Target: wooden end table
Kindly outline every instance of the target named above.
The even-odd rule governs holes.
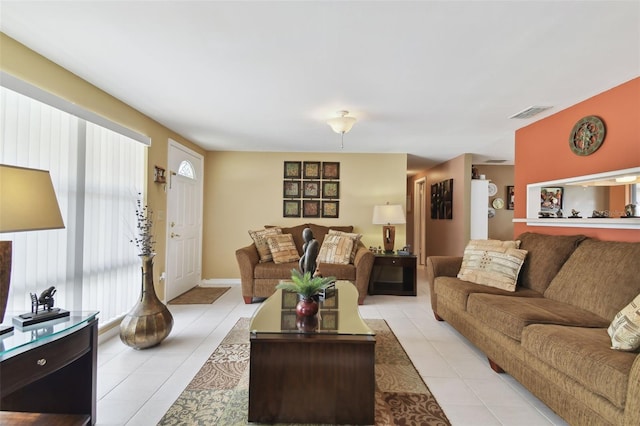
[[[370,278],[369,287],[369,294],[406,295],[416,296],[417,292],[417,256],[413,255],[376,254]]]

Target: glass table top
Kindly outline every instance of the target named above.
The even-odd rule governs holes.
[[[43,322],[25,327],[15,326],[13,331],[0,335],[0,360],[8,358],[22,351],[32,344],[37,345],[44,343],[55,337],[73,329],[76,327],[89,322],[97,316],[98,312],[71,312],[69,316]],[[5,313],[5,319],[11,320],[12,313]]]
[[[358,298],[358,292],[355,286],[349,281],[336,281],[335,291],[319,302],[319,311],[317,315],[317,320],[310,320],[297,317],[295,308],[298,301],[298,294],[279,289],[261,304],[251,320],[250,329],[251,333],[300,333],[358,335],[372,335],[376,334],[366,325],[360,315],[357,302]]]

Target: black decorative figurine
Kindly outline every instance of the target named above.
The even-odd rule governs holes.
[[[51,286],[45,290],[38,296],[34,293],[30,293],[31,305],[31,312],[19,315],[13,318],[14,324],[21,326],[26,326],[55,319],[69,316],[71,312],[58,308],[54,308],[54,296],[56,292],[55,286]]]
[[[311,275],[314,276],[317,266],[316,260],[319,253],[319,246],[318,241],[314,239],[313,234],[310,228],[305,228],[302,233],[303,239],[305,241],[303,245],[303,254],[299,261],[299,268],[302,273],[310,272]]]

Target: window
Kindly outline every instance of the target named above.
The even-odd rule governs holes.
[[[196,179],[194,167],[193,166],[189,161],[185,160],[183,160],[180,164],[178,170],[178,174],[185,177],[192,179]]]
[[[30,311],[29,292],[38,294],[50,286],[56,286],[55,305],[68,310],[98,311],[101,325],[117,318],[128,311],[133,305],[140,292],[140,264],[134,244],[130,243],[135,234],[135,215],[136,201],[144,186],[144,170],[146,162],[146,148],[142,143],[6,88],[0,86],[0,163],[50,170],[66,229],[3,234],[0,238],[13,240],[13,264],[7,312],[19,313]]]

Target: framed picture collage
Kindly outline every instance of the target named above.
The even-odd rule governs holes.
[[[283,217],[328,218],[339,218],[340,172],[340,162],[303,161],[284,161],[283,197]]]

